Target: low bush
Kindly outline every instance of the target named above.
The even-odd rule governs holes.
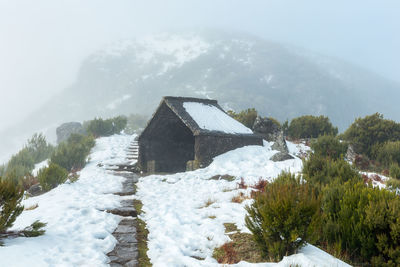
[[[16,218],[20,215],[23,210],[23,206],[20,204],[23,197],[23,190],[20,186],[16,186],[14,182],[7,179],[2,179],[0,176],[0,233],[4,233],[8,228],[12,226]]]
[[[338,159],[346,154],[348,146],[347,143],[345,143],[341,142],[338,138],[330,135],[323,135],[311,143],[311,147],[313,151],[314,154],[321,157],[328,157],[332,159]]]
[[[35,165],[36,164],[50,157],[50,156],[54,149],[52,145],[47,142],[45,136],[42,134],[34,134],[27,142],[27,143],[17,154],[13,155],[6,165],[2,167],[2,170],[0,170],[0,175],[5,176],[10,173],[13,173],[16,181],[23,181],[24,177],[29,176]]]
[[[331,135],[336,136],[338,132],[338,128],[333,126],[328,117],[322,116],[318,116],[307,115],[292,119],[289,125],[287,132],[289,137],[293,139],[308,138],[316,138],[322,135]]]
[[[398,266],[400,262],[400,199],[395,193],[370,186],[367,186],[362,182],[349,181],[343,184],[336,182],[324,188],[322,201],[323,219],[323,233],[322,237],[323,241],[332,246],[339,247],[354,259],[352,260],[371,263],[375,266]]]
[[[384,119],[382,114],[376,113],[375,114],[361,118],[357,118],[351,126],[343,133],[342,137],[353,145],[356,152],[361,154],[365,154],[372,158],[374,156],[372,152],[376,144],[382,144],[389,141],[400,141],[400,124],[395,122],[391,120]]]
[[[38,174],[38,178],[39,182],[43,189],[47,191],[52,189],[63,183],[67,180],[68,176],[68,171],[62,167],[57,164],[53,163],[51,163],[48,167],[41,169]]]
[[[254,108],[250,108],[237,113],[236,113],[233,111],[228,111],[228,114],[235,119],[240,122],[247,127],[251,129],[252,129],[253,126],[256,118],[257,118],[258,114],[256,110]]]
[[[72,134],[67,140],[67,141],[60,144],[56,149],[52,155],[50,161],[64,168],[68,171],[78,170],[84,167],[86,162],[86,159],[95,143],[93,136],[85,136],[78,134]]]
[[[129,134],[133,134],[136,131],[140,129],[145,127],[148,120],[148,117],[143,115],[137,114],[132,114],[128,116],[127,120],[127,124],[125,129],[125,133]]]
[[[93,120],[84,123],[86,129],[88,133],[89,133],[96,137],[107,136],[111,136],[111,135],[120,133],[127,125],[127,118],[124,116],[118,116],[116,117],[104,120],[101,118],[96,118]]]
[[[393,178],[400,179],[400,168],[398,164],[396,163],[392,163],[389,169],[389,176]]]
[[[389,167],[390,165],[394,163],[396,164],[400,164],[400,141],[389,141],[382,144],[377,144],[373,147],[372,152],[374,158],[385,167]]]
[[[247,213],[245,220],[247,228],[252,232],[254,239],[258,246],[262,255],[276,261],[281,260],[283,256],[292,254],[300,248],[307,242],[314,240],[319,225],[320,215],[320,200],[310,185],[301,183],[300,180],[289,173],[282,173],[277,181],[267,185],[264,192],[256,195],[255,199],[252,205],[246,207]]]
[[[325,158],[314,154],[311,154],[308,160],[304,161],[303,168],[303,178],[308,182],[321,189],[324,185],[332,183],[337,180],[343,183],[350,180],[363,181],[358,171],[355,169],[347,162],[343,159],[334,160],[329,158]]]

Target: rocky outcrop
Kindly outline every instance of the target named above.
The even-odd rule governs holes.
[[[354,150],[354,149],[353,145],[349,144],[348,147],[346,154],[346,156],[345,156],[347,160],[353,163],[354,161],[355,163],[355,161],[357,154]]]
[[[263,118],[259,116],[256,119],[252,128],[255,133],[263,137],[263,139],[269,142],[274,142],[271,148],[280,152],[276,154],[270,160],[277,161],[281,161],[289,159],[293,159],[289,152],[283,133],[279,125],[278,125],[272,120],[268,118]]]
[[[28,194],[33,197],[36,196],[40,195],[44,193],[40,184],[38,183],[33,185],[27,190],[27,192]]]
[[[69,122],[61,125],[56,129],[57,139],[57,143],[60,143],[67,140],[71,134],[76,133],[81,134],[85,134],[85,131],[81,123],[77,122]]]

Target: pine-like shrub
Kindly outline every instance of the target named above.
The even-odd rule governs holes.
[[[85,123],[85,127],[88,133],[89,133],[96,137],[107,136],[111,136],[111,135],[120,133],[127,125],[127,118],[124,116],[118,116],[116,117],[104,120],[101,118],[95,118],[95,119]]]
[[[288,136],[293,139],[308,138],[316,138],[322,135],[331,135],[336,136],[338,132],[338,128],[333,126],[328,117],[322,116],[318,116],[307,115],[292,119],[290,123],[288,129]]]
[[[324,185],[329,184],[335,181],[345,182],[349,180],[363,181],[358,171],[342,158],[335,160],[329,158],[325,158],[314,154],[311,154],[308,160],[304,161],[302,173],[303,173],[303,177],[307,182],[312,184],[317,187],[322,188]]]
[[[400,124],[393,121],[384,119],[382,114],[376,113],[375,114],[361,118],[357,118],[353,124],[343,133],[342,137],[346,140],[353,144],[354,148],[357,153],[364,154],[368,155],[369,157],[374,156],[372,152],[375,144],[382,144],[388,141],[400,141]]]
[[[12,226],[16,218],[20,215],[23,210],[23,206],[20,203],[23,197],[23,189],[19,186],[18,186],[13,182],[7,179],[2,179],[0,176],[0,233],[4,233],[8,228]]]
[[[332,159],[338,159],[346,154],[348,146],[347,143],[345,143],[341,142],[338,138],[330,135],[323,135],[311,143],[311,147],[313,151],[314,154],[321,157],[328,157]]]
[[[345,251],[357,261],[373,263],[376,266],[398,266],[400,263],[400,199],[395,193],[370,186],[367,186],[362,182],[349,181],[343,184],[336,182],[324,188],[322,202],[323,216],[322,214],[323,236],[324,242],[340,248]]]
[[[86,159],[95,143],[93,136],[85,136],[78,134],[71,134],[71,135],[66,142],[60,143],[52,155],[50,161],[64,168],[69,171],[77,170],[83,168],[86,163]]]
[[[258,114],[256,110],[254,108],[250,108],[237,113],[236,113],[233,111],[228,111],[228,114],[235,119],[240,122],[247,127],[251,129],[252,129],[253,126],[256,118],[257,118]]]
[[[52,189],[63,183],[67,180],[68,176],[68,171],[59,165],[52,162],[47,168],[44,168],[40,170],[38,174],[38,178],[39,182],[43,189],[47,191]]]
[[[307,242],[311,242],[314,238],[319,229],[320,209],[320,200],[310,185],[300,183],[299,179],[288,173],[283,173],[277,181],[266,185],[264,192],[257,194],[252,205],[246,207],[247,213],[245,220],[246,225],[253,235],[255,241],[258,245],[263,256],[268,257],[273,260],[281,260],[283,256],[293,254]]]
[[[400,168],[398,164],[397,163],[393,163],[390,165],[389,172],[389,176],[396,179],[400,179]]]
[[[396,164],[400,164],[400,141],[389,141],[382,144],[375,144],[372,150],[373,157],[380,163],[384,166],[387,167],[394,163]]]

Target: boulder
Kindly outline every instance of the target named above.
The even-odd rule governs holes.
[[[56,129],[57,139],[57,143],[60,143],[67,140],[71,134],[75,133],[80,134],[85,134],[85,131],[81,123],[77,122],[69,122],[61,125]]]
[[[283,152],[279,152],[277,153],[270,158],[270,160],[274,161],[275,162],[283,161],[291,159],[295,158],[294,157],[287,153]]]
[[[272,149],[280,151],[280,152],[288,154],[289,153],[287,145],[284,137],[283,132],[279,126],[272,120],[268,118],[263,118],[259,116],[256,119],[252,128],[255,133],[263,137],[266,141],[273,142],[274,142]]]
[[[42,194],[43,193],[44,193],[40,184],[38,183],[33,185],[26,191],[28,192],[30,196],[37,196]]]

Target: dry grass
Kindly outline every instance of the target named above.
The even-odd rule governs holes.
[[[231,182],[235,180],[237,178],[235,177],[230,175],[224,174],[226,175],[216,175],[210,178],[210,180],[225,180],[229,182]]]
[[[216,202],[216,201],[210,198],[204,203],[204,205],[199,208],[206,208],[210,206]]]
[[[261,257],[261,254],[253,239],[251,234],[244,233],[240,233],[235,225],[231,223],[225,223],[225,233],[232,233],[228,235],[231,238],[232,242],[227,243],[220,247],[215,249],[213,253],[213,257],[221,264],[233,264],[237,263],[241,261],[246,261],[252,263],[264,262],[266,260]]]
[[[27,211],[36,209],[38,206],[37,202],[36,204],[33,205],[28,207],[24,208],[24,211]]]
[[[213,216],[208,216],[208,218],[212,219],[216,219],[216,216],[212,215]]]
[[[244,200],[249,199],[250,199],[250,197],[245,195],[243,192],[240,192],[239,195],[236,196],[231,199],[231,202],[236,203],[242,203]]]

